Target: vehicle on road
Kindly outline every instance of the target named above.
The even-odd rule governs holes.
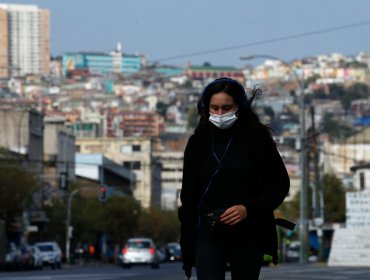
[[[162,264],[162,262],[166,262],[167,261],[167,257],[165,247],[161,246],[162,247],[157,247],[157,253],[159,257],[159,260]]]
[[[48,265],[52,267],[52,269],[59,268],[57,269],[61,268],[61,262],[62,254],[61,250],[59,246],[56,242],[40,242],[35,244],[40,251],[42,256],[43,263],[44,265]]]
[[[151,238],[146,238],[132,238],[128,239],[122,251],[122,264],[123,268],[129,268],[133,265],[145,264],[149,265],[154,269],[159,268],[160,259],[156,248],[155,244]]]
[[[5,228],[5,221],[4,221],[0,219],[0,271],[5,268],[6,264],[7,245],[6,235]]]
[[[287,247],[285,255],[285,261],[288,262],[298,262],[300,257],[300,242],[298,241],[293,241]]]
[[[34,263],[33,261],[33,268],[36,269],[40,270],[43,269],[43,259],[42,254],[40,250],[37,246],[34,245],[30,246],[31,251],[32,251]]]
[[[167,260],[170,261],[181,261],[182,257],[181,252],[181,247],[179,243],[177,242],[171,242],[166,244],[166,252]]]
[[[7,250],[5,260],[4,268],[7,270],[14,270],[18,269],[18,261],[20,257],[21,253],[19,249],[16,245],[15,243],[11,242],[7,244]]]
[[[21,270],[28,270],[33,269],[34,259],[32,251],[29,245],[25,244],[23,244],[19,246],[19,248],[20,254],[17,256],[16,261],[17,268]]]

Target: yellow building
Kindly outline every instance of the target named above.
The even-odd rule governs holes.
[[[136,177],[136,181],[135,186],[132,187],[134,196],[134,198],[138,200],[144,208],[149,208],[152,204],[152,193],[151,146],[151,140],[137,137],[124,137],[120,138],[78,138],[76,141],[76,152],[84,154],[89,154],[100,153],[114,162],[121,165],[135,173]]]

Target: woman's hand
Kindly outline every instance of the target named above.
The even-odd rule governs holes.
[[[227,225],[234,225],[240,222],[247,217],[247,210],[245,206],[243,205],[236,205],[227,209],[220,217],[220,222]]]

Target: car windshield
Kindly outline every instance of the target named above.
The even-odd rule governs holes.
[[[181,252],[181,248],[176,246],[177,247],[173,246],[175,247],[170,247],[169,250],[169,252],[175,254],[179,254]]]
[[[49,245],[38,245],[39,250],[43,252],[52,251],[53,251],[53,246]]]
[[[135,249],[146,249],[150,248],[150,242],[148,241],[131,241],[129,242],[128,242],[126,247],[128,248]]]

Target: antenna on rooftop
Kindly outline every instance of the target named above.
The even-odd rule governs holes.
[[[117,44],[117,48],[116,51],[121,53],[122,51],[122,45],[119,41]]]

